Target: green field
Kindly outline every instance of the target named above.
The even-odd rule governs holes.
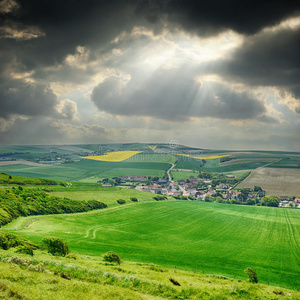
[[[300,157],[298,156],[290,156],[292,157],[285,158],[275,162],[269,165],[268,166],[268,167],[273,168],[300,168]]]
[[[108,178],[117,177],[123,175],[134,175],[157,176],[163,176],[166,170],[170,168],[171,164],[162,162],[126,162],[126,161],[117,163],[113,162],[109,162],[89,160],[83,160],[78,162],[74,162],[69,164],[63,164],[52,166],[39,167],[24,165],[10,165],[0,166],[0,171],[13,175],[25,176],[37,178],[48,178],[69,181],[76,181],[81,180],[95,176],[98,178]],[[89,182],[96,182],[92,180]]]
[[[139,201],[152,200],[154,195],[152,193],[142,192],[134,189],[130,189],[117,187],[89,187],[85,188],[77,188],[57,189],[53,189],[53,192],[50,193],[50,195],[64,198],[65,197],[74,200],[97,200],[102,202],[110,206],[114,205],[118,205],[116,201],[119,199],[124,199],[127,203],[131,203],[130,197],[136,197]]]
[[[300,211],[274,208],[239,206],[200,202],[173,201],[169,202],[153,202],[122,206],[111,209],[82,214],[40,217],[25,229],[12,232],[39,243],[44,236],[57,236],[66,241],[73,252],[90,255],[98,255],[110,250],[116,251],[123,259],[158,264],[165,266],[193,270],[210,274],[221,274],[237,278],[244,278],[243,270],[248,267],[255,269],[261,282],[296,289],[300,287],[300,255],[300,248],[298,243],[300,239]],[[17,228],[27,223],[30,218],[19,219],[3,228]]]
[[[176,156],[178,160],[174,168],[177,169],[195,170],[198,171],[200,170],[200,160],[189,157],[183,156]]]
[[[174,181],[180,180],[183,179],[187,179],[191,177],[189,176],[192,176],[196,178],[198,176],[198,172],[184,171],[171,171],[171,175],[172,175]]]

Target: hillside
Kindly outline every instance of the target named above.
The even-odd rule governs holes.
[[[141,202],[123,205],[108,209],[81,214],[59,215],[38,218],[34,217],[20,218],[2,228],[8,231],[15,233],[38,244],[43,237],[56,236],[66,241],[72,251],[77,254],[98,256],[99,252],[114,251],[120,254],[124,260],[139,261],[145,263],[154,263],[168,267],[193,270],[203,273],[215,273],[240,279],[244,278],[243,270],[248,267],[254,268],[257,272],[261,282],[288,288],[298,288],[300,283],[299,278],[299,254],[300,225],[299,210],[219,204],[196,201],[165,201],[160,202]],[[34,220],[29,227],[24,227],[30,220]]]
[[[16,253],[14,248],[5,251],[0,249],[0,299],[39,299],[43,300],[62,299],[129,299],[133,300],[144,299],[242,299],[288,299],[300,299],[300,292],[285,289],[261,284],[254,284],[247,282],[246,273],[243,280],[239,280],[219,275],[205,275],[198,272],[184,271],[166,268],[155,264],[137,263],[122,260],[121,266],[105,262],[100,256],[88,256],[78,255],[64,258],[51,256],[44,251],[34,250],[34,257],[23,254]],[[169,279],[176,280],[181,286],[173,285]]]

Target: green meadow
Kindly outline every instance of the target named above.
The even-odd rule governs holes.
[[[40,244],[42,237],[58,236],[66,241],[73,253],[96,256],[111,250],[116,252],[125,260],[157,264],[167,267],[194,270],[201,273],[210,274],[219,274],[240,279],[245,278],[244,269],[250,267],[257,271],[259,282],[283,287],[298,289],[300,285],[299,275],[300,271],[300,248],[298,243],[300,239],[300,210],[218,204],[202,202],[180,201],[168,201],[164,202],[148,202],[133,204],[127,204],[109,209],[79,214],[40,217],[20,218],[5,226],[5,229]],[[29,226],[23,229],[18,229],[32,220]]]
[[[76,188],[54,189],[50,194],[50,195],[59,197],[64,198],[68,198],[74,200],[83,200],[81,201],[94,200],[100,201],[110,206],[117,205],[117,199],[124,199],[127,203],[131,203],[130,198],[134,197],[138,199],[138,201],[146,201],[153,200],[153,193],[143,192],[133,189],[129,189],[121,187],[94,187],[96,186],[90,187],[89,186],[86,188],[82,187]]]

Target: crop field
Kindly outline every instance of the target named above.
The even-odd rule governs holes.
[[[170,163],[154,162],[127,162],[127,161],[115,163],[116,162],[108,162],[88,160],[83,160],[78,162],[74,162],[69,164],[63,164],[52,166],[42,166],[12,165],[0,166],[0,171],[13,175],[25,176],[37,178],[43,178],[60,180],[71,181],[76,181],[89,180],[86,182],[95,182],[101,178],[110,178],[123,175],[134,175],[157,176],[163,176],[166,170],[170,168],[171,164]]]
[[[116,162],[120,162],[130,158],[135,155],[142,152],[143,151],[113,151],[115,152],[110,152],[103,155],[97,156],[89,156],[83,157],[81,158],[95,160],[99,161]]]
[[[137,154],[126,160],[126,162],[152,162],[167,163],[171,164],[175,162],[177,158],[177,157],[171,154],[165,153],[155,153],[147,152],[144,152]]]
[[[268,167],[264,168],[259,168],[255,170],[242,182],[236,188],[244,188],[248,187],[261,186],[265,190],[268,195],[283,196],[300,196],[300,169],[282,168],[271,168]]]
[[[266,165],[266,162],[248,162],[244,163],[232,164],[221,166],[223,165],[221,165],[217,167],[207,167],[205,164],[204,167],[200,169],[212,172],[221,172],[221,173],[243,170],[252,170]]]
[[[268,167],[273,168],[300,168],[300,156],[290,156],[290,157],[279,160],[269,165],[268,166]]]
[[[255,207],[198,202],[182,201],[172,201],[168,202],[148,202],[126,205],[110,209],[79,214],[55,216],[20,218],[3,228],[33,241],[39,243],[43,237],[56,236],[66,241],[72,252],[87,255],[98,255],[110,250],[117,252],[125,260],[130,260],[148,263],[154,263],[168,267],[193,270],[210,274],[218,274],[243,279],[245,268],[250,267],[256,270],[260,282],[285,287],[298,289],[300,285],[299,243],[300,235],[300,210],[294,210],[263,207]],[[36,218],[28,227],[19,231],[12,228],[19,228],[29,220]]]
[[[200,169],[200,161],[190,157],[182,156],[177,156],[177,160],[178,160],[175,166],[175,169],[183,169],[194,170],[199,171]]]

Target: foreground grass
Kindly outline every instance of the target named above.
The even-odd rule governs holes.
[[[285,299],[300,299],[300,292],[259,284],[252,284],[244,280],[238,280],[218,275],[207,275],[162,267],[158,265],[123,261],[120,266],[104,262],[100,256],[94,257],[77,255],[76,259],[55,257],[51,256],[44,252],[37,250],[33,258],[29,256],[20,254],[16,255],[13,249],[0,251],[0,298],[7,299],[134,299],[255,299],[281,299],[285,294]],[[181,286],[174,286],[170,281],[170,277],[179,282]],[[277,295],[274,293],[282,293]]]
[[[265,207],[250,207],[200,202],[180,201],[148,202],[125,205],[102,211],[80,214],[40,217],[24,228],[23,224],[31,220],[23,217],[23,223],[17,220],[4,227],[9,231],[16,233],[37,243],[44,237],[55,236],[59,237],[66,241],[72,252],[98,256],[100,251],[115,251],[127,260],[156,263],[168,267],[195,270],[206,273],[216,273],[243,279],[245,275],[242,271],[248,267],[255,269],[261,282],[296,289],[300,286],[299,274],[300,270],[299,259],[300,221],[299,215],[300,211]]]

